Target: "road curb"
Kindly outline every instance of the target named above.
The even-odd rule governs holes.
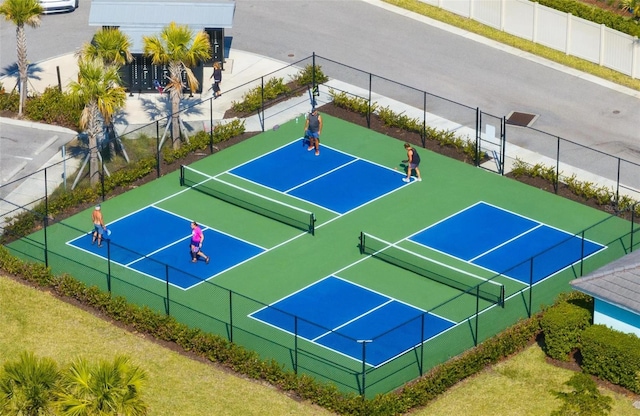
[[[47,131],[57,132],[71,134],[78,134],[78,132],[74,130],[65,127],[34,122],[32,121],[18,120],[4,117],[0,117],[0,124],[4,124],[13,125],[30,128]]]

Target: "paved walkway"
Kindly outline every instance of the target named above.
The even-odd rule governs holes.
[[[225,64],[222,86],[222,98],[210,101],[213,92],[209,89],[200,94],[184,98],[181,104],[186,110],[181,119],[191,131],[207,129],[210,117],[221,123],[225,112],[233,101],[240,101],[246,92],[259,85],[259,78],[266,74],[287,79],[298,72],[299,68],[287,67],[286,63],[247,52],[232,50]],[[155,135],[155,125],[149,124],[159,119],[164,130],[166,115],[171,112],[167,94],[150,93],[128,95],[125,109],[115,120],[117,132],[122,135],[145,126],[149,126],[149,133]],[[269,129],[305,114],[310,108],[309,98],[305,95],[281,103],[268,109],[262,121],[259,114],[245,119],[246,131],[260,131]],[[31,88],[36,91],[43,91],[47,86],[57,85],[59,68],[64,68],[65,77],[60,79],[63,89],[71,81],[77,79],[77,67],[75,54],[68,54],[31,65],[36,67],[38,76],[30,80]],[[43,175],[37,175],[30,180],[25,181],[0,202],[0,229],[7,214],[14,215],[17,207],[26,206],[31,202],[42,198],[44,187]],[[56,165],[47,175],[47,190],[53,190],[64,181],[64,172],[76,170],[83,161],[79,158],[68,159],[62,166],[62,153],[58,152],[41,168]],[[507,148],[507,172],[515,159],[519,158],[533,164],[540,163],[546,166],[555,166],[555,161],[510,144]],[[372,96],[379,105],[413,117],[423,117],[423,109],[408,109],[406,105],[383,96]],[[428,115],[429,124],[436,128],[456,131],[463,136],[475,137],[474,131],[433,115]],[[330,101],[329,88],[356,93],[360,89],[337,80],[331,80],[321,88],[318,106]],[[578,178],[614,188],[615,182],[606,180],[591,173],[568,166],[561,166],[561,171],[569,176],[575,172]],[[14,120],[0,119],[0,123],[23,123],[37,129],[51,129],[51,126]],[[0,79],[4,85],[16,85],[16,76],[8,76]],[[213,70],[209,67],[204,70],[203,78],[207,83]],[[635,199],[640,199],[638,192],[627,192]],[[369,95],[364,90],[362,96]]]

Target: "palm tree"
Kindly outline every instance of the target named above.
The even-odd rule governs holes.
[[[84,44],[79,53],[79,56],[86,59],[98,59],[102,60],[105,66],[114,66],[119,70],[125,64],[132,61],[133,57],[130,50],[132,44],[130,38],[117,28],[106,27],[98,30],[93,37],[92,41]],[[116,146],[108,133],[111,154],[115,154]],[[103,129],[108,131],[113,128],[113,124],[104,119]],[[122,150],[127,161],[129,161],[123,146]]]
[[[36,416],[50,413],[51,406],[55,399],[55,390],[59,374],[56,363],[48,358],[37,358],[33,353],[23,352],[16,362],[6,362],[0,377],[0,415],[13,415]]]
[[[131,39],[117,28],[101,28],[95,34],[91,42],[84,44],[79,54],[84,58],[97,59],[102,59],[105,65],[115,65],[119,68],[126,63],[131,62],[133,57],[130,51],[131,47]]]
[[[165,89],[170,95],[172,112],[171,117],[173,146],[175,150],[180,147],[179,111],[182,91],[184,87],[182,80],[182,72],[186,74],[187,83],[191,91],[197,90],[199,84],[195,76],[190,68],[194,66],[199,62],[210,58],[210,44],[208,35],[203,31],[194,34],[187,26],[178,25],[174,21],[162,30],[159,36],[143,36],[143,50],[145,55],[151,57],[153,65],[168,65],[169,79]]]
[[[126,100],[126,91],[120,84],[120,77],[116,66],[105,66],[101,59],[88,59],[80,58],[79,63],[78,81],[70,83],[69,88],[71,100],[78,106],[84,106],[79,126],[86,130],[89,139],[90,165],[90,179],[91,185],[95,185],[99,179],[98,172],[98,136],[102,130],[101,119],[105,123],[110,123],[113,116],[117,111],[125,106]]]
[[[40,15],[44,10],[37,0],[5,0],[0,6],[0,14],[4,15],[5,19],[12,22],[16,25],[16,36],[20,91],[18,116],[22,116],[24,104],[27,94],[27,89],[28,79],[27,72],[28,68],[27,53],[27,45],[26,36],[24,28],[25,24],[35,28],[39,26],[40,22]]]
[[[63,372],[60,392],[56,404],[60,410],[62,415],[75,416],[104,415],[121,415],[131,416],[146,415],[148,410],[147,406],[141,398],[141,390],[146,380],[146,373],[138,367],[131,364],[128,358],[120,355],[111,362],[103,361],[97,364],[92,365],[82,358],[73,362],[68,370]]]

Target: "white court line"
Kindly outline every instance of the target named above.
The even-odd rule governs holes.
[[[544,226],[545,225],[539,222],[536,226],[517,235],[512,238],[507,240],[502,243],[497,245],[490,249],[468,260],[470,263],[475,264],[474,261],[512,242]]]

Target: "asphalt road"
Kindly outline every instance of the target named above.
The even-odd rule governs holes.
[[[52,157],[61,152],[61,148],[76,136],[67,129],[43,126],[33,127],[34,123],[9,124],[0,121],[0,198],[4,198],[21,183],[20,179],[31,173],[38,171],[50,161]],[[30,62],[38,62],[75,51],[85,42],[90,41],[97,28],[88,26],[89,1],[81,0],[79,8],[75,12],[41,16],[41,25],[37,28],[26,27],[28,58]],[[3,19],[0,25],[0,76],[17,70],[16,57],[16,27]],[[3,85],[8,89],[13,89],[15,85]]]
[[[41,24],[38,28],[24,27],[27,39],[27,57],[30,62],[37,62],[76,51],[84,43],[90,41],[97,28],[88,26],[90,6],[90,0],[80,0],[80,7],[73,12],[41,16]],[[15,25],[3,19],[0,24],[0,76],[13,72],[17,70],[16,29]],[[5,88],[13,88],[13,86],[5,86]]]
[[[0,198],[4,198],[20,184],[23,177],[29,173],[35,172],[48,163],[54,154],[62,151],[62,147],[76,136],[74,133],[63,131],[67,129],[47,130],[21,125],[2,123],[0,127],[0,178]],[[44,172],[39,177],[44,185]],[[54,178],[46,178],[50,180]]]
[[[477,42],[468,34],[462,36],[386,10],[362,0],[273,1],[259,0],[237,0],[233,28],[225,32],[232,40],[231,47],[288,62],[293,62],[316,53],[322,56],[428,92],[500,117],[508,115],[512,111],[522,111],[539,115],[533,127],[537,129],[599,150],[640,164],[640,144],[637,123],[640,118],[639,92],[624,93],[625,89],[613,89],[588,80],[581,76],[552,68],[541,60],[529,60],[486,42]],[[36,62],[77,50],[84,42],[89,41],[96,28],[88,26],[90,2],[81,0],[79,9],[72,13],[43,16],[41,26],[36,29],[27,28],[28,55],[30,62]],[[15,27],[3,21],[0,30],[0,74],[15,69]],[[525,137],[517,139],[531,146],[555,147],[555,143],[540,143],[538,138]]]
[[[513,111],[522,111],[540,115],[532,127],[640,164],[640,147],[638,123],[640,119],[640,103],[637,97],[611,89],[576,76],[475,41],[385,10],[363,1],[326,0],[322,1],[237,1],[233,28],[225,33],[233,37],[232,47],[289,62],[295,61],[313,53],[396,81],[501,117]]]

